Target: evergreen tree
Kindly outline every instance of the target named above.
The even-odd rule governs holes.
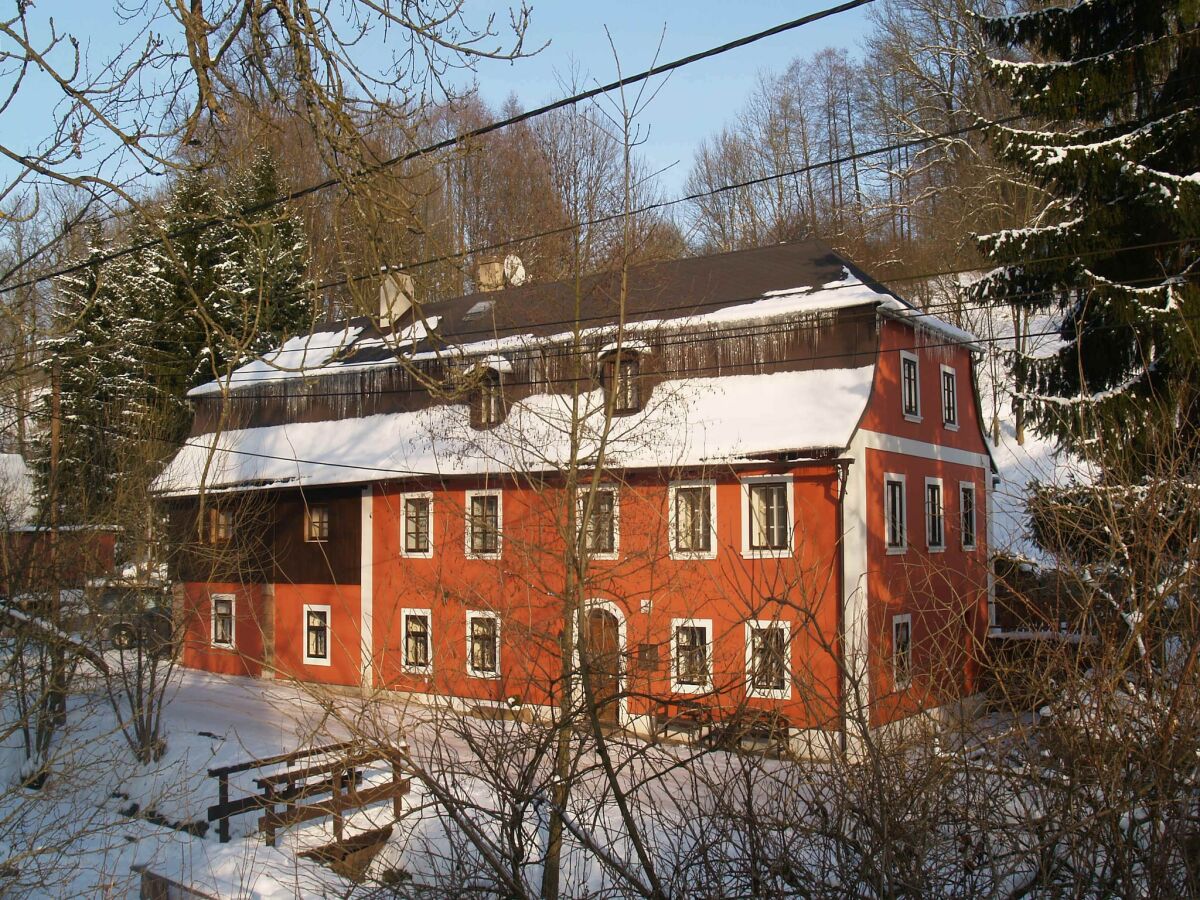
[[[1164,425],[1183,429],[1195,438],[1198,422],[1196,321],[1200,306],[1195,279],[1200,252],[1200,70],[1199,7],[1188,0],[1084,0],[1067,8],[1043,7],[1027,13],[984,21],[985,32],[993,42],[1016,52],[1027,61],[989,60],[990,77],[1010,93],[1018,110],[1040,128],[994,128],[998,149],[1009,162],[1038,179],[1052,200],[1041,225],[993,234],[979,239],[997,268],[973,287],[978,299],[1061,314],[1060,346],[1046,358],[1017,360],[1018,377],[1034,427],[1075,451],[1095,437],[1139,462],[1132,471],[1154,469],[1155,432]]]

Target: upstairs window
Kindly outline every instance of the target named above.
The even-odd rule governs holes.
[[[714,550],[713,523],[713,508],[714,484],[685,485],[671,487],[671,554],[686,557],[710,557]]]
[[[779,622],[759,622],[747,624],[747,672],[749,696],[781,699],[785,699],[789,691],[788,630],[786,624]]]
[[[790,545],[790,529],[788,495],[789,481],[769,481],[760,483],[751,483],[748,487],[749,547],[750,551],[786,551]]]
[[[943,495],[941,479],[926,479],[925,487],[926,501],[927,547],[932,551],[945,550],[944,518]]]
[[[905,494],[905,476],[889,474],[885,476],[885,512],[886,548],[889,553],[900,553],[907,549]]]
[[[956,373],[952,367],[941,365],[942,397],[943,425],[947,428],[953,430],[958,429]]]
[[[592,498],[590,515],[586,523],[582,523],[586,550],[590,553],[598,555],[612,555],[616,553],[617,545],[617,495],[615,490],[610,488],[597,489]],[[583,515],[587,509],[587,500],[584,496],[579,503],[579,516]]]
[[[920,400],[918,359],[914,354],[901,350],[901,378],[902,410],[905,417],[911,419],[920,419]]]
[[[324,505],[311,505],[306,508],[305,538],[306,542],[323,542],[329,540],[330,512],[329,507]]]
[[[606,390],[612,398],[614,414],[627,414],[639,411],[642,407],[641,362],[639,353],[624,351],[620,353],[612,353],[603,360],[603,381]]]
[[[404,609],[402,613],[402,625],[403,667],[406,672],[417,674],[430,674],[432,670],[430,625],[432,612],[428,609]]]
[[[211,594],[211,643],[216,646],[227,647],[234,647],[234,620],[235,598],[233,594]]]
[[[684,692],[702,692],[712,682],[710,644],[711,620],[673,620],[672,647],[672,689]]]
[[[892,623],[892,645],[893,679],[894,687],[898,690],[908,687],[911,683],[912,671],[912,653],[911,614],[893,616]]]
[[[305,634],[304,659],[305,664],[329,665],[330,606],[304,605]]]
[[[501,540],[501,495],[497,492],[481,492],[467,492],[467,551],[469,556],[480,558],[495,557],[500,554]]]
[[[492,678],[499,678],[499,622],[496,614],[485,612],[472,612],[467,615],[468,658],[467,662],[468,674],[475,677]]]
[[[966,550],[975,550],[977,538],[976,531],[976,486],[972,483],[962,483],[960,487],[960,520],[962,548]]]
[[[232,514],[229,510],[214,506],[208,509],[208,542],[215,545],[225,543],[231,539],[233,527]]]
[[[401,527],[402,535],[402,554],[406,556],[429,557],[432,552],[432,495],[427,493],[423,494],[404,495],[402,499]]]

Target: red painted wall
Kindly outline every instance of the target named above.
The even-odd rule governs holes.
[[[276,584],[275,589],[275,666],[279,677],[329,684],[356,685],[360,683],[361,640],[360,619],[360,590],[358,585],[300,584]],[[305,636],[304,605],[322,605],[330,607],[329,666],[304,661]]]
[[[246,585],[234,583],[184,583],[183,588],[183,665],[190,667],[225,674],[258,676],[263,671],[264,649],[264,633],[269,634],[271,623],[269,605],[265,601],[262,585]],[[235,595],[234,648],[214,647],[211,642],[211,594],[228,593]]]

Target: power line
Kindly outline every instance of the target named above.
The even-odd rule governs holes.
[[[566,97],[398,155],[352,174],[353,179],[378,173],[399,164],[436,153],[500,130],[647,80],[754,43],[870,4],[875,0],[848,0],[838,5],[826,8],[706,50],[695,53]],[[168,233],[162,237],[150,239],[0,289],[1,294],[83,270],[89,266],[105,263],[177,238],[197,233],[215,225],[232,221],[230,215],[209,219]],[[266,211],[283,204],[303,198],[343,183],[347,177],[338,176],[241,208],[238,214],[244,216]]]

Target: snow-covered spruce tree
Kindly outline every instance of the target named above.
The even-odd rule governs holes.
[[[1018,375],[1033,425],[1073,449],[1096,436],[1115,440],[1124,453],[1154,453],[1154,441],[1141,441],[1165,421],[1194,432],[1200,420],[1195,384],[1198,350],[1194,324],[1200,305],[1194,269],[1200,259],[1200,185],[1193,177],[1200,167],[1200,11],[1194,3],[1177,0],[1090,0],[1064,8],[1053,7],[983,22],[989,39],[1026,57],[1027,62],[988,60],[989,76],[1010,93],[1017,109],[1039,127],[993,129],[999,150],[1010,163],[1039,180],[1053,199],[1040,225],[983,236],[980,245],[998,267],[974,287],[978,298],[1061,313],[1061,347],[1047,358],[1018,360]]]

